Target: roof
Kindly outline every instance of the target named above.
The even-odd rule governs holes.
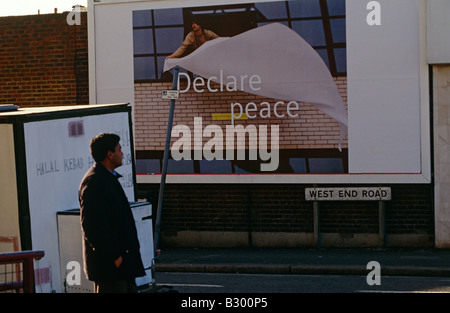
[[[95,113],[99,110],[103,112],[105,108],[106,109],[116,109],[127,108],[129,105],[129,103],[118,103],[114,104],[106,104],[84,105],[62,106],[31,107],[22,108],[12,105],[7,105],[11,107],[11,110],[7,111],[0,111],[0,120],[5,119],[7,120],[12,118],[21,117],[36,117],[50,115],[48,114],[54,115],[54,113],[63,114],[84,113]]]

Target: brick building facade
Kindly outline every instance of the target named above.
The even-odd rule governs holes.
[[[83,11],[81,25],[69,26],[66,20],[68,13],[2,17],[0,19],[0,104],[14,104],[20,107],[37,106],[51,106],[85,104],[89,103],[88,84],[88,62],[87,39],[87,14]]]
[[[316,247],[314,236],[314,209],[311,201],[306,201],[304,189],[313,185],[277,184],[167,184],[165,188],[164,208],[162,216],[161,237],[161,244],[166,247],[176,246],[193,247]],[[432,202],[433,194],[433,185],[391,185],[393,200],[385,203],[385,247],[432,247],[434,240],[434,219]],[[320,203],[320,247],[379,247],[379,217],[378,202],[370,201],[332,201]],[[158,198],[159,184],[143,184],[138,186],[141,197],[146,198],[156,205]]]
[[[298,178],[295,183],[287,183],[291,174],[337,174],[348,173],[348,141],[343,141],[343,152],[338,152],[339,127],[337,122],[308,103],[299,103],[298,117],[277,118],[274,113],[270,116],[252,118],[236,121],[239,125],[279,125],[280,168],[266,176],[276,177],[277,183],[264,183],[264,178],[253,176],[244,184],[246,174],[260,174],[252,164],[243,164],[244,173],[237,170],[241,164],[232,163],[232,169],[221,168],[214,171],[202,170],[202,160],[188,160],[169,163],[168,170],[169,174],[182,174],[170,180],[166,187],[162,217],[161,238],[162,244],[172,246],[202,246],[311,247],[319,245],[327,247],[371,247],[384,246],[428,247],[434,244],[433,186],[429,184],[381,184],[392,189],[392,200],[384,203],[384,211],[380,210],[378,202],[362,201],[343,201],[321,202],[319,211],[314,208],[314,203],[305,199],[305,188],[317,187],[348,187],[350,185],[301,183],[302,178]],[[176,28],[178,22],[158,20],[157,10],[152,11],[134,11],[134,39],[135,74],[134,91],[135,143],[139,196],[150,200],[156,207],[159,187],[156,178],[161,171],[169,107],[167,101],[161,99],[161,91],[171,89],[172,82],[165,82],[157,65],[151,67],[145,79],[145,71],[141,71],[145,60],[149,63],[154,58],[156,64],[166,57],[162,38],[159,46],[156,38],[151,49],[143,38],[151,38],[151,33],[170,26]],[[195,119],[201,117],[202,127],[217,125],[225,132],[225,127],[230,124],[231,103],[255,103],[259,110],[261,102],[273,105],[279,100],[265,98],[242,92],[196,92],[186,86],[186,80],[180,80],[180,90],[190,89],[185,93],[181,93],[175,107],[174,126],[185,125],[193,132]],[[339,70],[334,69],[329,62],[329,67],[343,101],[347,105],[347,75],[343,65]],[[327,46],[337,44],[332,50],[346,49],[345,40],[336,40],[339,29],[334,27],[329,33],[324,25]],[[330,6],[330,14],[323,18],[323,24],[338,26],[345,18],[341,12],[333,14]],[[316,169],[312,163],[318,160],[326,162],[342,161],[342,167]],[[290,168],[291,159],[305,159],[305,168],[300,169]],[[244,179],[223,179],[237,173],[243,173]],[[292,21],[287,18],[285,22],[289,25],[302,22],[300,18]],[[373,185],[352,184],[351,187],[365,187]],[[324,10],[326,1],[317,1]],[[193,8],[189,8],[182,12],[184,17]],[[180,138],[172,135],[171,144]],[[201,150],[201,146],[190,147],[194,150]],[[202,145],[211,138],[202,138]],[[251,148],[252,143],[249,139],[246,147]],[[219,87],[215,85],[210,88],[215,91]],[[223,120],[216,119],[220,115],[224,116]],[[221,19],[216,15],[210,19]],[[276,21],[281,21],[281,13]],[[207,8],[194,8],[201,11]],[[152,15],[154,24],[148,16]]]
[[[314,216],[313,203],[305,200],[304,189],[314,184],[276,184],[256,183],[222,184],[217,181],[213,184],[207,183],[184,184],[176,183],[167,184],[162,220],[162,244],[166,246],[213,247],[251,246],[256,247],[314,247]],[[67,105],[88,103],[87,28],[86,14],[82,13],[82,23],[78,26],[69,26],[66,22],[67,13],[42,15],[0,18],[0,35],[2,48],[0,52],[0,100],[1,104],[12,103],[20,106]],[[417,247],[435,246],[435,230],[434,183],[426,184],[382,184],[392,188],[392,200],[385,203],[386,246]],[[320,228],[323,247],[368,247],[379,246],[379,218],[378,203],[361,201],[320,203]],[[151,83],[135,82],[134,130],[136,157],[137,161],[161,152],[164,142],[168,109],[160,101],[161,90],[169,89],[170,83]],[[307,134],[290,129],[289,124],[281,125],[283,133],[292,131],[294,136],[303,138],[295,148],[302,149],[334,149],[338,137],[337,124],[327,126],[331,121],[325,116],[319,115],[324,121],[323,138],[307,138]],[[448,106],[448,71],[443,65],[439,70],[439,76],[434,80],[436,108]],[[204,124],[222,124],[220,120],[211,120],[212,113],[222,113],[215,103],[217,95],[212,98],[205,94],[203,102],[197,104],[199,110],[205,109]],[[156,207],[159,183],[139,183],[136,191],[139,197],[149,199]],[[439,111],[439,129],[445,133],[448,125],[446,108]],[[346,76],[339,76],[334,78],[345,101]],[[176,122],[191,125],[193,117],[175,112]],[[254,101],[259,104],[263,99],[241,94],[243,103]],[[302,109],[302,114],[319,114],[306,104]],[[158,133],[158,140],[149,140],[148,133]],[[444,151],[448,151],[448,142],[438,141]],[[283,149],[290,149],[290,142],[283,142]],[[448,187],[447,180],[444,176],[442,186]],[[445,165],[449,162],[441,159],[439,164]],[[189,94],[184,94],[184,100],[188,101]]]
[[[280,128],[280,134],[279,149],[334,149],[339,139],[339,126],[332,118],[319,111],[311,105],[306,103],[299,103],[298,110],[291,110],[293,115],[299,115],[295,118],[290,118],[286,112],[289,101],[284,101],[277,106],[277,114],[284,118],[277,117],[274,112],[274,104],[279,101],[275,99],[268,99],[242,92],[211,92],[197,93],[191,89],[187,92],[182,94],[175,110],[174,125],[181,124],[186,125],[192,129],[194,128],[193,122],[195,117],[201,117],[204,125],[217,125],[224,129],[226,125],[230,125],[230,109],[231,103],[239,103],[244,111],[247,104],[253,102],[258,109],[270,107],[271,113],[267,109],[262,118],[256,111],[253,118],[238,122],[245,126],[249,124],[264,125],[278,124]],[[135,83],[135,117],[136,151],[163,150],[164,146],[168,112],[167,101],[161,99],[161,92],[171,88],[171,83]],[[344,101],[347,100],[346,77],[335,77],[336,85]],[[186,81],[181,81],[180,90],[186,89]],[[220,89],[215,83],[212,89]],[[347,147],[347,142],[343,142],[343,148]],[[220,114],[226,116],[221,120]],[[203,144],[207,141],[204,137]],[[236,110],[240,107],[236,104]]]
[[[314,212],[313,203],[305,200],[305,188],[314,187],[307,184],[221,184],[217,181],[211,184],[166,184],[161,231],[161,244],[166,246],[209,247],[249,246],[254,247],[314,247],[318,245],[326,247],[380,247],[380,223],[385,223],[384,246],[429,247],[434,243],[433,185],[391,185],[394,200],[386,202],[384,221],[380,221],[377,201],[326,202],[320,203],[320,243],[315,240]],[[295,119],[290,118],[278,119],[272,114],[271,118],[258,118],[238,121],[245,126],[252,124],[280,124],[280,150],[281,156],[298,151],[302,153],[328,157],[332,154],[347,161],[347,139],[343,144],[343,152],[339,152],[336,147],[339,137],[339,128],[337,122],[307,103],[300,103],[299,117]],[[161,168],[169,109],[166,101],[161,99],[161,92],[171,88],[172,82],[135,82],[135,150],[138,174],[159,173]],[[230,113],[230,102],[238,102],[244,105],[250,102],[258,104],[265,102],[273,104],[278,100],[264,98],[241,92],[196,93],[191,90],[181,95],[175,108],[174,126],[182,124],[194,129],[194,117],[202,117],[203,127],[210,124],[219,125],[223,130],[231,120],[214,120],[215,114]],[[138,196],[151,201],[156,209],[160,184],[144,184],[138,184]],[[334,78],[342,98],[347,101],[346,76],[339,76]],[[151,169],[141,164],[150,159],[158,159],[159,165]],[[199,165],[193,160],[196,175],[207,175],[198,170]],[[186,89],[186,81],[181,81],[180,90]],[[171,145],[179,138],[172,136]],[[278,172],[288,176],[281,167]],[[203,145],[210,138],[203,138]],[[178,173],[176,168],[171,173]]]

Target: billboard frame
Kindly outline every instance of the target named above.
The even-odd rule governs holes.
[[[94,104],[98,101],[103,103],[114,102],[130,102],[134,108],[134,84],[132,60],[133,53],[132,28],[132,11],[150,9],[204,6],[227,4],[248,3],[244,0],[205,1],[201,0],[179,1],[149,1],[145,0],[137,1],[105,0],[100,1],[88,0],[89,72],[90,102]],[[254,174],[168,174],[166,183],[185,183],[189,184],[198,183],[247,184],[251,183],[272,184],[377,184],[389,183],[410,184],[424,184],[432,182],[432,143],[431,139],[432,116],[430,107],[429,70],[426,60],[426,1],[418,0],[418,27],[419,45],[418,50],[419,58],[420,100],[420,171],[416,173],[371,172],[332,174],[282,174],[276,173]],[[122,55],[122,68],[129,67],[128,71],[124,72],[120,70],[121,78],[117,78],[111,85],[105,85],[101,75],[108,76],[112,73],[110,68],[103,74],[99,74],[96,69],[105,68],[100,57],[108,47],[101,47],[102,41],[101,37],[109,32],[111,36],[124,38],[128,36],[125,42],[119,40],[121,48],[112,54]],[[105,23],[101,23],[97,20],[106,16],[115,14],[120,11],[120,19],[112,18],[119,25],[113,26],[127,25],[119,34],[109,29]],[[155,174],[153,175],[136,175],[137,183],[160,183],[161,175]],[[257,2],[269,2],[274,0],[263,0]],[[347,4],[355,0],[345,0]],[[123,51],[130,52],[124,56]]]

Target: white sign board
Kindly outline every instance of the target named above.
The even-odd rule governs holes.
[[[60,278],[60,271],[56,212],[79,207],[78,198],[78,188],[83,176],[94,162],[90,154],[89,141],[99,133],[110,132],[118,134],[121,138],[122,150],[124,154],[123,165],[116,170],[122,175],[121,182],[129,201],[134,201],[134,191],[131,148],[128,112],[107,114],[29,122],[24,125],[28,191],[29,195],[29,207],[31,223],[32,249],[45,251],[45,257],[38,262],[41,269],[49,268],[51,278],[49,283],[37,287],[37,291],[49,292],[53,289],[61,293]],[[70,127],[75,122],[80,122],[85,130],[75,135],[69,136]]]
[[[364,201],[372,201],[376,200],[380,201],[385,200],[391,200],[391,188],[387,187],[346,187],[342,188],[305,188],[305,199],[308,201],[335,201],[342,200],[349,201],[353,200]]]
[[[179,91],[177,90],[164,90],[162,93],[162,99],[165,100],[175,100],[179,98]]]
[[[422,183],[430,181],[428,70],[426,58],[425,26],[425,0],[373,1],[380,5],[375,8],[368,6],[370,1],[347,0],[343,6],[343,1],[325,1],[329,6],[345,7],[345,13],[340,13],[338,23],[345,23],[345,52],[340,48],[335,50],[345,53],[346,68],[348,117],[349,121],[348,150],[348,174],[357,173],[363,175],[289,175],[251,176],[252,180],[259,182],[310,182],[361,183],[370,182]],[[90,88],[92,103],[98,102],[102,103],[111,102],[111,97],[126,102],[135,103],[135,88],[133,54],[133,13],[151,10],[161,18],[174,10],[201,7],[204,11],[209,6],[246,5],[248,0],[217,0],[206,3],[198,0],[180,1],[130,1],[104,0],[100,3],[89,0],[89,34],[94,44],[89,46],[92,63],[90,74],[93,78]],[[266,19],[280,12],[265,11],[262,4],[274,7],[279,1],[259,1],[255,4]],[[288,1],[290,6],[307,7],[320,1]],[[318,32],[311,28],[311,36],[315,39],[323,37],[323,32]],[[226,176],[227,181],[234,182],[246,181],[240,177]],[[204,178],[198,175],[175,179],[199,180]],[[315,25],[323,25],[323,18],[320,14]],[[184,37],[176,40],[175,45],[180,45]],[[298,15],[307,14],[301,10],[294,11]],[[183,20],[183,26],[189,27],[188,22]],[[164,59],[165,54],[154,58]],[[294,125],[298,129],[304,125]],[[174,52],[168,48],[167,53]]]

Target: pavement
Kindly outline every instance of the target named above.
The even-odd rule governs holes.
[[[348,275],[368,275],[374,268],[367,264],[373,260],[380,263],[381,275],[392,276],[421,276],[450,277],[450,250],[436,249],[412,249],[378,248],[368,249],[364,248],[350,249],[271,249],[249,248],[162,248],[155,262],[157,272],[194,272],[217,273],[292,274],[325,274]]]

